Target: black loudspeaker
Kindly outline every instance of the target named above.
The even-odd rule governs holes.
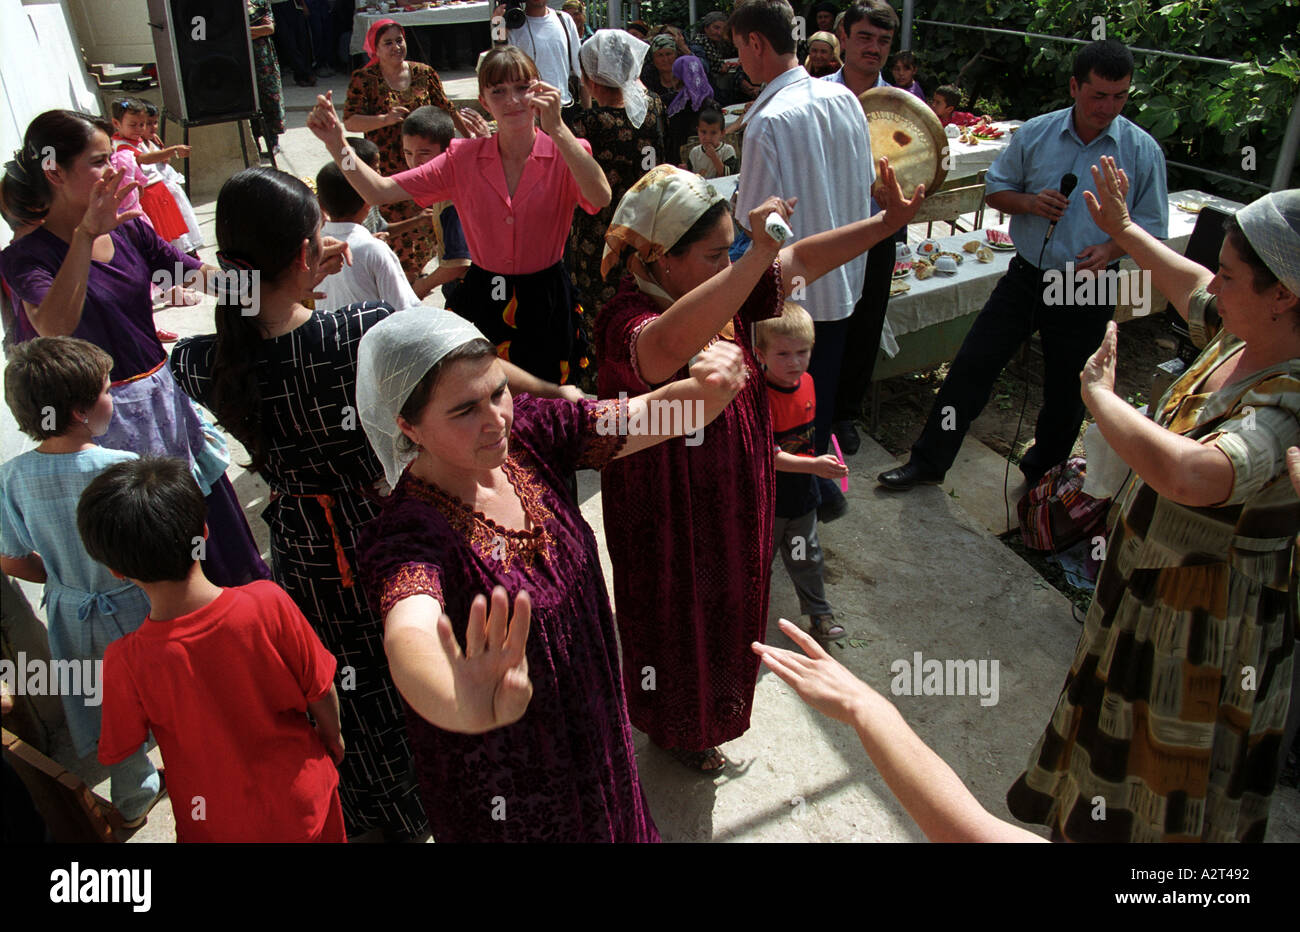
[[[248,118],[258,112],[255,74],[245,0],[148,0],[148,10],[164,106],[171,117],[189,124],[216,123]]]

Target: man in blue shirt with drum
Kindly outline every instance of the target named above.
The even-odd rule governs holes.
[[[1051,468],[1068,457],[1077,438],[1085,410],[1080,394],[1079,371],[1100,343],[1115,307],[1103,298],[1089,305],[1061,299],[1062,292],[1075,286],[1068,275],[1104,275],[1115,269],[1124,252],[1092,223],[1081,194],[1093,185],[1090,167],[1109,154],[1128,171],[1130,186],[1126,198],[1133,221],[1157,238],[1167,238],[1168,209],[1165,159],[1159,145],[1144,131],[1120,114],[1128,97],[1134,66],[1131,51],[1113,39],[1085,45],[1076,56],[1069,85],[1073,106],[1025,122],[986,176],[986,204],[1012,216],[1009,232],[1018,252],[974,323],[952,363],[908,463],[881,473],[877,480],[888,489],[905,490],[919,483],[940,483],[954,461],[969,425],[983,410],[999,372],[1034,331],[1040,332],[1044,361],[1043,404],[1037,420],[1034,443],[1019,466],[1031,488]],[[1111,290],[1099,287],[1086,292],[1105,296]]]

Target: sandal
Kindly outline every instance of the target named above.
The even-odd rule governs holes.
[[[829,641],[843,638],[847,632],[842,626],[835,622],[833,614],[811,615],[810,633],[816,638]]]
[[[705,750],[692,751],[678,748],[664,749],[673,757],[689,769],[708,775],[713,775],[721,772],[728,765],[728,760],[717,747],[712,747]]]

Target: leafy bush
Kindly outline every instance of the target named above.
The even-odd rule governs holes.
[[[1075,0],[1040,0],[1034,4],[1012,0],[934,0],[917,4],[915,18],[1041,33],[1091,41],[1096,27],[1093,17],[1104,17],[1106,35],[1133,46],[1227,60],[1235,64],[1208,64],[1137,53],[1132,98],[1125,113],[1163,145],[1167,158],[1268,185],[1280,155],[1282,138],[1300,83],[1300,0],[1237,0],[1231,4],[1202,0],[1162,3],[1154,0],[1113,0],[1082,5]],[[912,46],[922,61],[922,82],[928,89],[940,83],[958,83],[968,99],[1001,105],[1001,116],[1025,118],[1069,105],[1070,63],[1079,46],[1050,40],[991,34],[942,26],[916,25]],[[1188,187],[1214,190],[1249,201],[1261,190],[1170,167],[1170,190]],[[1288,187],[1300,187],[1300,172],[1293,164]]]

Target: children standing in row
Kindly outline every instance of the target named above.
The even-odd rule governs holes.
[[[739,160],[733,146],[724,142],[724,119],[720,110],[708,108],[700,112],[697,124],[697,134],[700,141],[688,154],[688,168],[705,179],[711,179],[737,173]]]
[[[167,185],[160,167],[172,158],[189,156],[190,147],[181,145],[159,148],[146,139],[148,123],[146,109],[142,101],[131,98],[122,98],[113,102],[111,108],[113,125],[115,130],[112,141],[115,152],[130,150],[137,164],[147,179],[147,184],[139,190],[140,204],[160,238],[197,257],[196,247],[189,242],[189,227],[176,199]]]
[[[810,616],[812,635],[829,641],[844,637],[845,629],[835,621],[832,609],[825,597],[822,554],[817,535],[817,509],[819,498],[813,476],[835,479],[847,476],[847,467],[831,453],[816,457],[814,439],[815,397],[813,381],[807,370],[814,342],[814,323],[806,310],[793,301],[786,301],[781,316],[755,324],[755,355],[765,371],[776,449],[775,543],[796,590],[802,613]]]
[[[94,755],[101,738],[100,702],[104,683],[100,662],[111,642],[139,628],[149,612],[149,600],[141,589],[116,577],[86,553],[76,532],[76,504],[82,492],[105,468],[137,458],[135,453],[100,448],[92,439],[106,431],[113,414],[113,400],[108,388],[112,357],[90,342],[70,337],[38,337],[14,346],[5,373],[5,398],[20,429],[40,445],[0,465],[0,572],[45,585],[45,603],[51,660],[79,663],[80,668],[94,670],[81,682],[81,694],[60,696],[77,756]],[[145,752],[147,734],[124,746],[110,768],[111,799],[127,829],[141,824],[160,791],[160,777]]]
[[[103,725],[98,758],[107,765],[130,756],[152,730],[158,742],[168,774],[168,787],[180,842],[346,842],[336,766],[343,756],[338,694],[332,682],[337,664],[288,595],[270,580],[233,588],[219,588],[205,577],[201,565],[206,535],[204,498],[188,469],[179,460],[151,457],[114,464],[86,487],[77,509],[78,530],[88,553],[108,566],[114,575],[137,583],[149,597],[149,617],[137,630],[110,645],[104,656]]]

